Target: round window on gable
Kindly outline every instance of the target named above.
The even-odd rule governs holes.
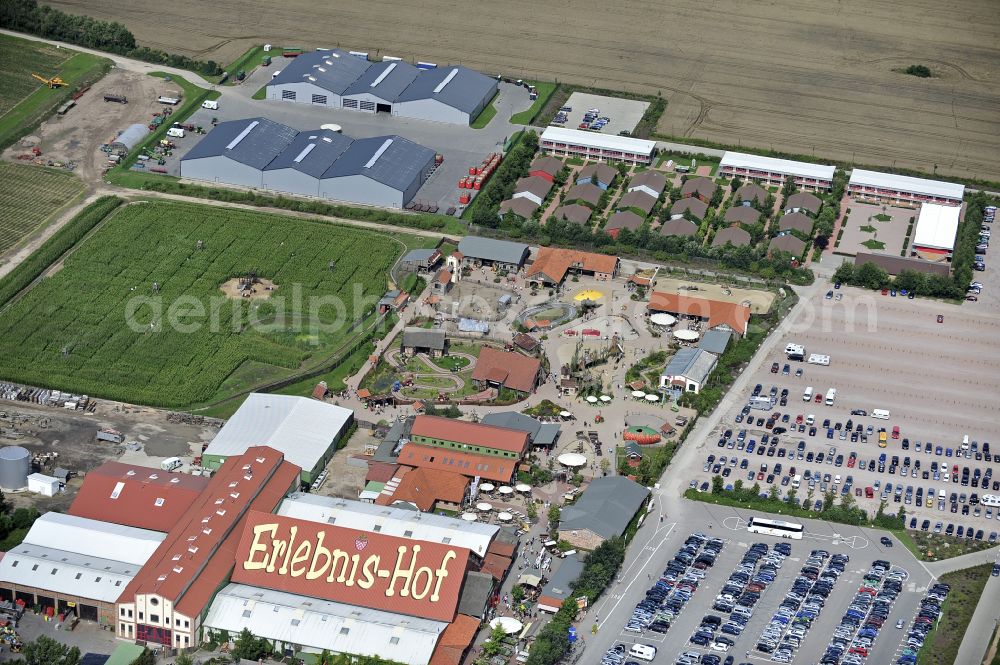
[[[154,597],[150,597],[149,600],[150,605],[155,606],[159,605],[159,600]]]

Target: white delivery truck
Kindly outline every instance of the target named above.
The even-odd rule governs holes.
[[[171,457],[162,461],[160,466],[162,470],[167,471],[173,471],[183,466],[183,462],[181,458],[177,457]]]
[[[836,388],[831,388],[826,392],[825,403],[826,405],[831,406],[833,405],[836,398],[837,392]]]
[[[184,128],[176,127],[170,127],[167,131],[167,136],[177,138],[184,138],[185,134]]]
[[[826,355],[818,354],[810,354],[807,362],[810,364],[820,365],[825,366],[829,366],[830,362],[830,356]]]
[[[205,100],[202,104],[202,108],[210,110],[219,110],[219,105],[218,101],[212,100]]]
[[[809,386],[804,390],[802,398],[803,402],[808,402],[812,399],[813,395],[813,387]]]
[[[790,360],[801,361],[804,359],[805,350],[803,346],[798,344],[790,343],[785,348],[786,357]]]
[[[749,405],[751,409],[766,410],[771,410],[773,407],[773,403],[770,397],[764,396],[757,396],[755,397],[751,397],[749,401]]]
[[[890,419],[890,411],[883,409],[874,409],[871,414],[873,418],[878,419],[886,420]]]

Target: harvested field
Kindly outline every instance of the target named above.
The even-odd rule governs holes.
[[[299,0],[281,3],[223,1],[209,4],[184,0],[167,5],[151,0],[61,0],[47,3],[67,11],[124,21],[143,44],[226,63],[261,41],[307,47],[338,46],[442,63],[450,61],[523,78],[554,80],[653,94],[661,91],[669,103],[659,126],[662,133],[875,165],[917,168],[938,173],[1000,180],[1000,165],[994,160],[1000,146],[1000,85],[996,65],[1000,58],[996,38],[1000,16],[978,0],[958,0],[954,3],[847,0],[830,12],[829,3],[816,0],[748,4],[731,0],[709,4],[687,0],[664,4],[648,0],[617,3],[613,11],[574,11],[564,3],[516,1],[478,5],[474,17],[441,0],[414,4],[396,0],[378,4],[350,1],[325,5]],[[921,79],[892,71],[913,64],[928,65],[935,77]]]

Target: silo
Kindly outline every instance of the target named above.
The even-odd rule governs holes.
[[[28,486],[27,477],[31,471],[31,456],[28,450],[19,446],[7,446],[0,449],[0,489],[7,490],[17,490]]]

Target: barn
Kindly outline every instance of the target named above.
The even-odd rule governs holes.
[[[399,108],[394,106],[396,99],[417,77],[420,72],[415,66],[401,61],[391,61],[371,65],[343,94],[343,108],[372,113],[379,112],[383,113],[398,114]]]
[[[358,201],[370,205],[395,208],[401,208],[411,200],[434,168],[435,152],[399,136],[387,136],[355,140],[323,175],[319,187],[319,197],[345,201]]]
[[[192,179],[255,188],[262,188],[262,172],[278,155],[292,144],[298,134],[295,129],[263,118],[221,122],[181,159],[181,178]]]
[[[351,139],[331,130],[301,131],[288,147],[278,155],[264,168],[262,176],[262,188],[270,191],[318,197],[322,177],[330,167],[353,143]]]
[[[343,95],[371,66],[370,62],[338,49],[326,51],[316,51],[305,53],[293,59],[267,84],[266,99],[339,108],[343,107]]]
[[[498,92],[498,82],[494,79],[462,66],[451,66],[422,71],[418,77],[398,95],[394,108],[396,115],[424,120],[467,125],[473,121]]]

